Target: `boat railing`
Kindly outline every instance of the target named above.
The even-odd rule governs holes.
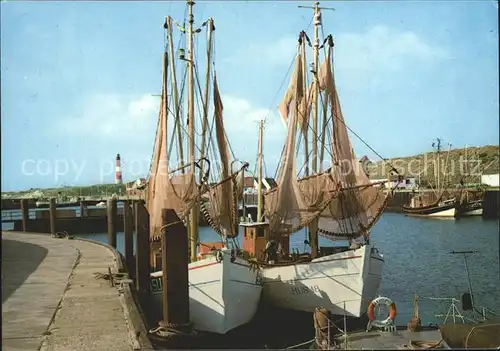
[[[437,318],[442,318],[442,324],[445,324],[450,321],[455,324],[459,321],[464,324],[467,323],[477,323],[481,321],[485,321],[492,317],[500,317],[500,314],[487,307],[474,304],[472,311],[472,316],[467,315],[458,307],[462,304],[458,299],[451,297],[428,297],[415,295],[417,299],[423,300],[427,300],[445,303],[447,303],[446,313],[436,313],[433,315]]]

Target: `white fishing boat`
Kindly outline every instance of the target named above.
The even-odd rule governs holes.
[[[191,322],[197,330],[220,334],[225,334],[231,330],[250,322],[255,315],[260,300],[262,288],[261,274],[257,271],[252,269],[246,260],[232,257],[233,249],[225,248],[201,260],[189,264],[188,272],[189,288],[189,305]],[[152,297],[158,305],[162,303],[162,271],[151,273],[151,280]]]
[[[158,259],[163,229],[161,210],[166,208],[175,210],[178,216],[188,227],[191,261],[188,266],[189,304],[190,321],[195,330],[223,334],[248,322],[253,318],[259,304],[262,288],[258,271],[251,269],[248,262],[237,256],[236,238],[238,234],[238,209],[237,205],[239,188],[236,179],[248,165],[243,165],[238,171],[232,171],[229,142],[224,132],[222,103],[211,57],[212,45],[212,32],[216,29],[211,17],[198,29],[193,29],[193,1],[188,1],[188,26],[180,30],[180,35],[186,35],[188,44],[187,57],[184,56],[184,50],[180,50],[179,60],[175,59],[172,29],[180,27],[168,16],[165,23],[167,43],[164,58],[162,98],[150,176],[146,191],[146,206],[150,215],[150,227],[152,263],[157,270],[151,274],[152,297],[155,308],[162,309],[163,276]],[[197,73],[194,69],[193,38],[204,26],[207,31],[207,56],[205,90],[202,110],[195,114],[194,108],[195,100],[194,80]],[[198,257],[198,219],[200,209],[210,227],[219,234],[225,246],[200,259]],[[187,96],[188,126],[181,113],[182,95],[177,90],[176,65],[179,61],[180,76],[187,77]],[[183,144],[187,145],[189,161],[175,169],[170,169],[168,160],[183,160]],[[213,91],[213,107],[210,103],[209,90]],[[213,120],[208,121],[210,108],[213,108]],[[172,133],[167,135],[167,123]],[[208,89],[213,78],[213,89]],[[209,156],[209,151],[216,150],[213,154]],[[178,154],[172,157],[172,150]],[[201,128],[201,133],[194,128]],[[201,122],[195,117],[201,117]]]
[[[264,288],[263,297],[274,305],[284,308],[308,312],[312,312],[319,306],[326,308],[335,315],[344,315],[358,317],[366,313],[370,301],[377,296],[381,282],[384,263],[383,256],[371,245],[364,244],[357,249],[353,249],[315,259],[308,262],[282,266],[264,268]]]
[[[318,1],[314,7],[314,38],[311,42],[304,31],[300,32],[294,71],[287,91],[279,107],[280,113],[287,130],[287,136],[277,172],[277,187],[263,193],[264,212],[262,217],[259,205],[257,219],[265,223],[244,224],[244,249],[257,258],[263,269],[263,299],[276,306],[299,311],[313,312],[317,306],[325,307],[335,314],[359,317],[365,313],[371,300],[377,296],[383,271],[384,259],[370,240],[370,231],[386,207],[392,189],[384,193],[376,187],[382,183],[371,183],[359,164],[354,153],[341,109],[334,78],[333,65],[333,37],[329,34],[321,44],[318,35],[322,20]],[[309,237],[304,242],[310,246],[310,252],[290,253],[290,235],[306,228]],[[313,47],[314,61],[307,70],[306,45]],[[334,246],[319,246],[318,235],[337,242]],[[303,149],[304,165],[297,167],[299,149]],[[259,179],[261,179],[262,147],[260,143],[259,148]],[[271,255],[273,247],[281,247],[281,255]],[[324,49],[326,58],[320,66],[319,60],[320,52]],[[262,251],[268,255],[263,261]],[[322,168],[327,161],[331,166]],[[308,71],[312,73],[309,82]],[[259,204],[261,197],[259,188]]]

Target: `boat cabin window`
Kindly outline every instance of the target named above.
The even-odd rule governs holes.
[[[262,227],[258,227],[256,228],[257,234],[256,232],[256,237],[264,237],[265,231],[266,230]]]

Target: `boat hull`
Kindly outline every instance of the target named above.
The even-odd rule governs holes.
[[[478,200],[474,201],[471,201],[461,205],[457,208],[456,215],[461,217],[464,216],[481,216],[483,213],[483,200]]]
[[[222,262],[214,257],[209,257],[189,264],[188,271],[190,321],[196,330],[219,334],[225,334],[229,331],[251,321],[255,315],[259,304],[262,290],[262,279],[260,271],[251,270],[247,261],[236,257],[232,263],[230,251],[222,251]],[[162,271],[151,273],[152,279],[152,297],[155,308],[161,309],[162,303]]]
[[[384,263],[383,257],[370,245],[365,245],[360,248],[322,257],[311,262],[285,266],[277,266],[263,269],[264,286],[263,291],[263,299],[267,302],[278,307],[307,312],[314,312],[318,306],[325,307],[334,314],[359,317],[366,313],[369,304],[377,295],[379,289]]]
[[[434,205],[422,207],[416,207],[416,208],[405,206],[402,207],[402,211],[409,216],[414,216],[437,217],[455,217],[455,207],[456,207],[455,203],[451,203],[444,205]]]

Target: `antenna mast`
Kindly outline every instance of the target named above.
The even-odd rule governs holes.
[[[466,275],[467,276],[468,288],[471,299],[472,310],[474,317],[475,319],[476,317],[476,308],[475,310],[473,295],[472,290],[472,286],[469,273],[467,259],[467,254],[474,254],[479,252],[475,251],[470,250],[472,251],[452,251],[449,253],[454,254],[463,254],[465,267]]]
[[[441,170],[440,163],[441,141],[443,141],[439,138],[436,138],[436,141],[432,143],[432,148],[433,146],[436,150],[437,151],[436,166],[437,172],[436,170],[437,184],[437,191],[439,191],[441,190],[440,185],[440,174]],[[439,192],[436,196],[440,196]]]

